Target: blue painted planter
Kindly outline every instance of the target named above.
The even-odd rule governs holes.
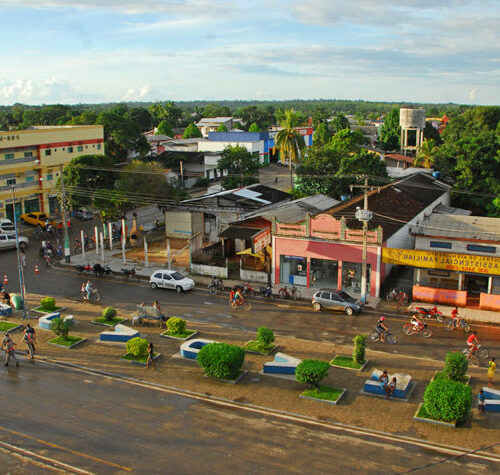
[[[181,356],[187,359],[196,360],[197,356],[199,352],[202,347],[208,345],[206,344],[214,343],[214,341],[205,339],[195,339],[193,340],[187,341],[180,346],[180,352]]]
[[[363,391],[367,393],[372,394],[383,396],[386,396],[386,392],[379,378],[382,373],[379,369],[374,369],[371,375],[370,379],[366,380],[363,387]],[[389,381],[396,375],[397,385],[393,395],[394,398],[403,399],[407,398],[411,387],[412,379],[407,375],[399,375],[395,374],[393,375],[389,375]],[[401,384],[404,376],[405,383]]]
[[[40,329],[49,330],[50,330],[51,321],[57,318],[61,318],[61,316],[60,312],[56,312],[48,314],[47,314],[43,316],[38,319]],[[65,317],[64,318],[65,321],[70,321],[71,326],[72,325],[74,320],[72,315],[69,315]]]
[[[487,387],[482,387],[483,391],[486,398],[485,402],[486,412],[500,412],[500,390],[495,389]]]
[[[136,330],[121,324],[117,324],[114,328],[114,330],[101,332],[99,338],[101,342],[112,342],[125,343],[131,339],[140,336],[140,333]]]
[[[11,306],[6,304],[0,303],[0,316],[4,316],[11,315],[12,313],[12,308]]]
[[[271,362],[266,362],[263,367],[263,373],[272,374],[285,374],[294,375],[295,373],[296,367],[300,364],[301,360],[290,356],[280,352],[279,352],[274,356],[274,360]]]

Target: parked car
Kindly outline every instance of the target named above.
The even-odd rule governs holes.
[[[52,225],[56,227],[56,218],[48,216],[42,212],[32,212],[30,213],[21,214],[20,218],[24,223],[29,224],[35,226],[40,225],[38,226],[44,227],[48,219]]]
[[[345,292],[328,289],[322,289],[314,294],[312,298],[312,306],[315,311],[319,311],[324,308],[325,309],[335,310],[345,312],[345,314],[349,316],[353,314],[357,314],[361,312],[363,308],[361,304],[355,301],[355,299]]]
[[[0,249],[9,249],[16,248],[16,238],[14,234],[2,233],[0,236]],[[29,243],[29,238],[22,236],[18,236],[19,244],[20,249],[24,251]]]
[[[151,288],[155,289],[159,287],[164,288],[174,289],[178,292],[186,291],[192,289],[195,285],[193,280],[184,276],[178,272],[173,270],[160,270],[154,272],[150,277],[150,284]]]
[[[4,219],[0,219],[0,233],[11,233],[15,231],[15,227],[13,222],[9,219],[3,218]]]
[[[93,219],[94,215],[94,213],[86,208],[81,208],[77,209],[70,212],[70,215],[79,219],[83,221],[85,220],[89,220]]]

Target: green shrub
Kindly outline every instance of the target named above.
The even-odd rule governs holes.
[[[447,379],[438,379],[431,382],[427,387],[424,394],[424,406],[426,411],[432,419],[448,422],[462,422],[469,413],[472,401],[472,391],[470,386],[459,382]]]
[[[56,318],[52,320],[51,319],[50,328],[56,335],[66,339],[68,336],[71,324],[71,322],[67,320],[65,320],[61,318]]]
[[[468,367],[468,362],[466,356],[460,352],[448,352],[446,356],[445,361],[444,372],[450,380],[459,381],[463,379],[467,371]]]
[[[108,321],[112,321],[116,316],[117,315],[117,311],[115,308],[111,307],[107,307],[103,310],[102,314],[103,318]]]
[[[366,334],[362,334],[354,337],[353,341],[354,345],[353,352],[353,361],[359,364],[363,364],[365,361],[366,338]]]
[[[56,306],[56,301],[54,298],[50,297],[45,297],[40,300],[40,306],[47,310],[55,310]]]
[[[206,177],[201,177],[197,179],[195,186],[202,187],[207,187],[210,183],[210,179]]]
[[[237,346],[224,343],[212,343],[202,347],[198,353],[197,360],[207,375],[217,378],[226,379],[235,379],[239,373],[244,361],[244,352],[243,348]]]
[[[297,367],[295,373],[296,380],[300,383],[312,384],[310,385],[319,389],[319,382],[326,377],[328,370],[330,366],[328,362],[318,360],[306,359],[301,362]]]
[[[174,317],[167,320],[167,328],[169,333],[176,334],[183,334],[186,330],[186,324],[185,320],[179,317]]]
[[[257,339],[258,343],[265,347],[267,347],[271,346],[274,341],[274,334],[272,330],[266,327],[262,326],[257,329]]]
[[[148,340],[144,338],[139,337],[135,337],[131,339],[126,342],[126,348],[127,352],[137,357],[146,356],[147,354]]]

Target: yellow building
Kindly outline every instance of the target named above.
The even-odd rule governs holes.
[[[53,216],[60,208],[54,188],[59,177],[60,165],[65,165],[72,159],[80,155],[99,154],[104,155],[103,127],[98,124],[88,126],[38,126],[26,130],[6,131],[0,131],[0,218],[6,218],[13,219],[13,210],[11,185],[15,185],[16,204],[15,208],[17,218],[23,213],[35,211],[43,211]]]

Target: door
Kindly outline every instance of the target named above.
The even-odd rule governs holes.
[[[6,215],[9,220],[14,221],[13,205],[11,204],[7,204],[6,207]],[[20,202],[16,202],[15,210],[16,212],[16,219],[19,220],[19,218],[22,213],[22,207]]]
[[[343,310],[344,308],[344,303],[341,299],[337,294],[332,294],[332,308],[336,310]]]
[[[173,280],[170,274],[163,274],[163,286],[166,288],[173,288],[174,286]]]
[[[7,235],[0,235],[0,249],[5,248],[7,248],[9,246],[8,239]]]

